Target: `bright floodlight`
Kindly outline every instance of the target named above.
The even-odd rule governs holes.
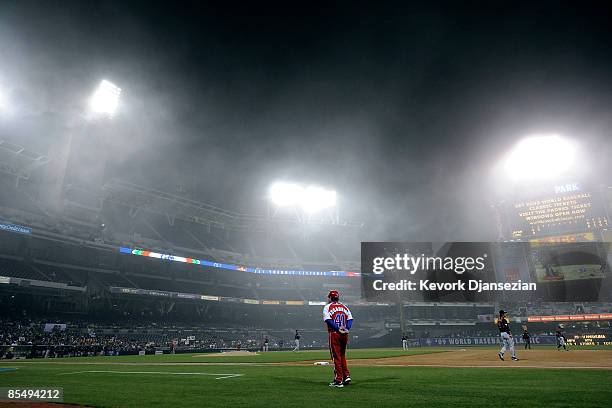
[[[311,213],[335,206],[336,204],[336,192],[332,190],[327,190],[320,187],[314,186],[303,187],[297,184],[279,182],[273,184],[270,189],[270,200],[277,206],[282,207],[295,206],[300,208],[306,212]]]
[[[300,204],[304,211],[311,213],[335,206],[336,202],[336,192],[318,187],[314,186],[310,186],[304,189]]]
[[[298,197],[301,197],[303,193],[303,188],[297,184],[287,183],[279,183],[281,182],[272,184],[270,191],[270,198],[272,202],[276,205],[281,207],[288,206],[296,204]]]
[[[112,117],[118,106],[120,95],[122,90],[112,83],[106,80],[102,80],[92,97],[90,101],[90,108],[95,113],[102,114],[106,114]]]
[[[539,135],[537,136],[529,137],[519,142],[506,158],[504,165],[505,170],[511,179],[518,180],[549,179],[567,172],[573,166],[575,155],[575,147],[573,143],[556,135]]]

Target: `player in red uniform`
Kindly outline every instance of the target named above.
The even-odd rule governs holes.
[[[350,384],[351,380],[345,356],[348,342],[348,334],[353,322],[353,317],[348,307],[339,302],[339,291],[331,290],[328,295],[329,302],[323,309],[323,319],[327,326],[329,338],[329,346],[331,355],[334,365],[334,381],[328,385],[332,387],[336,387],[340,388]]]

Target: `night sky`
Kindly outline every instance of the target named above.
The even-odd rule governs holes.
[[[555,132],[577,141],[583,146],[582,177],[590,183],[612,185],[609,159],[612,155],[612,56],[611,9],[605,2],[492,1],[377,5],[372,2],[300,2],[293,5],[189,2],[37,2],[0,0],[0,87],[12,98],[12,112],[0,119],[0,136],[43,151],[73,129],[92,89],[104,77],[123,87],[122,108],[108,130],[109,175],[173,192],[181,183],[190,197],[237,211],[263,213],[267,186],[278,179],[317,183],[338,190],[343,218],[367,221],[367,238],[386,240],[495,240],[488,209],[503,193],[505,181],[490,175],[496,161],[521,138],[533,132]]]

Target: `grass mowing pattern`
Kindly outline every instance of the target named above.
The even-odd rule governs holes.
[[[90,357],[69,358],[54,360],[46,360],[44,361],[80,362],[94,362],[98,363],[105,362],[156,363],[196,363],[200,362],[213,363],[230,363],[247,362],[251,363],[286,362],[292,362],[310,360],[330,360],[330,354],[328,350],[316,350],[308,351],[292,352],[288,351],[261,353],[249,355],[227,356],[220,356],[220,353],[201,354],[151,355],[142,356]],[[406,355],[428,354],[447,351],[450,349],[436,348],[422,348],[405,351],[398,349],[349,349],[347,353],[347,358],[357,358],[370,359],[401,356]]]
[[[62,386],[66,403],[84,404],[99,407],[234,407],[287,407],[316,408],[339,404],[353,408],[368,407],[415,407],[438,408],[447,406],[472,408],[487,407],[573,407],[612,407],[612,370],[580,370],[476,368],[369,367],[356,366],[351,369],[354,384],[343,389],[332,389],[327,386],[332,377],[332,368],[328,366],[220,366],[122,365],[88,364],[21,363],[4,361],[0,367],[19,367],[15,372],[0,372],[0,386],[31,387]],[[70,375],[61,374],[89,370],[191,372],[245,374],[241,377],[217,380],[209,376],[188,376],[149,374],[86,373]],[[356,358],[373,358],[398,355],[398,350],[352,350]],[[278,361],[290,358],[309,359],[311,355],[319,356],[318,352],[270,353],[264,357]],[[183,360],[186,356],[162,356],[169,361]],[[94,358],[94,362],[114,361],[118,358]],[[57,360],[66,363],[73,361],[85,362],[84,358]],[[148,362],[158,362],[161,356],[151,356]],[[228,358],[210,358],[215,361],[226,362]],[[245,356],[237,356],[240,360],[245,361]]]
[[[11,373],[0,373],[2,386],[32,387],[37,386],[63,386],[66,402],[105,407],[283,407],[297,406],[305,408],[324,407],[335,401],[353,407],[495,407],[607,407],[612,400],[612,371],[581,370],[479,369],[356,367],[352,370],[354,384],[344,389],[332,389],[327,386],[332,372],[330,367],[302,367],[200,366],[122,366],[121,371],[147,371],[241,373],[244,377],[216,380],[212,377],[194,376],[172,376],[137,374],[132,375],[103,373],[64,375],[57,374],[88,370],[117,370],[117,366],[103,368],[99,365],[44,365],[28,364]]]

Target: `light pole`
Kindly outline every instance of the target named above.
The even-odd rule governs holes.
[[[58,182],[58,209],[64,211],[66,196],[66,190],[69,185],[84,186],[97,186],[102,180],[104,171],[105,159],[102,136],[98,136],[93,131],[95,126],[102,126],[115,115],[120,105],[121,88],[107,80],[102,80],[89,99],[87,111],[83,115],[75,129],[70,132],[68,144],[63,162],[63,172],[61,172],[61,178]]]

